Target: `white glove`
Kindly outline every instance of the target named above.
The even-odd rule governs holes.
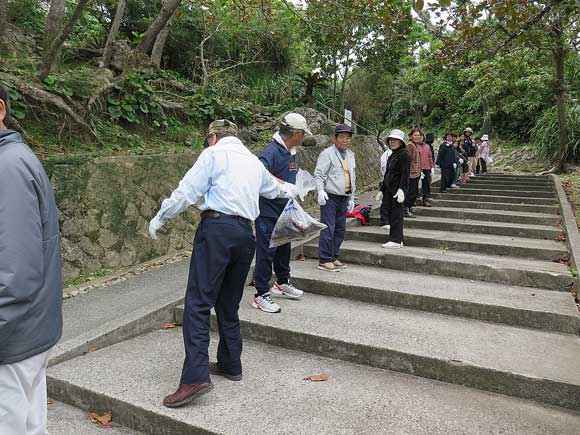
[[[431,176],[434,176],[435,174],[435,168],[432,168],[431,171]]]
[[[459,163],[462,164],[464,163],[464,160],[463,159],[459,159]]]
[[[282,189],[286,194],[288,198],[295,198],[298,196],[298,192],[296,187],[294,184],[288,183],[287,184],[286,182],[282,184]]]
[[[151,237],[153,240],[157,240],[157,234],[156,234],[159,229],[161,229],[164,224],[164,222],[160,220],[156,215],[150,222],[149,225],[149,233]]]
[[[398,203],[403,203],[405,199],[405,195],[402,189],[398,189],[396,193],[393,197],[394,199],[395,197]]]
[[[353,199],[350,199],[347,206],[347,212],[352,212],[355,206],[355,203]]]
[[[318,202],[320,206],[325,206],[328,199],[328,195],[324,190],[320,190],[318,193]]]
[[[453,168],[456,169],[457,167],[457,163],[453,163]]]
[[[383,198],[383,194],[380,190],[376,195],[375,198],[376,202],[382,202]]]
[[[420,180],[423,180],[425,178],[425,174],[421,171]]]

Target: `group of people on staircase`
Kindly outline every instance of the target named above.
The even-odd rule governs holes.
[[[386,139],[388,148],[381,157],[380,163],[382,178],[376,200],[381,203],[380,212],[380,226],[389,231],[389,240],[381,246],[388,249],[404,247],[404,237],[403,232],[404,218],[415,218],[413,211],[415,204],[432,207],[431,185],[436,166],[440,168],[441,173],[440,186],[440,193],[446,193],[450,187],[454,189],[466,184],[470,177],[487,173],[487,164],[491,161],[489,136],[485,134],[472,140],[473,130],[468,126],[458,137],[452,132],[446,133],[436,155],[433,145],[436,136],[431,132],[424,135],[419,128],[413,128],[410,132],[408,141],[404,131],[397,129],[391,130]]]

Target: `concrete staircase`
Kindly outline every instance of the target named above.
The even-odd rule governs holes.
[[[250,307],[253,289],[247,290],[240,308],[245,347],[243,356],[244,380],[238,383],[216,378],[214,391],[185,409],[169,410],[159,405],[163,395],[172,392],[178,381],[183,355],[180,330],[156,331],[57,365],[50,369],[52,396],[85,409],[111,409],[120,423],[150,434],[478,434],[577,434],[580,426],[580,318],[569,293],[574,281],[566,266],[557,261],[568,255],[565,243],[555,240],[562,232],[557,197],[549,177],[523,177],[491,174],[473,179],[467,187],[436,195],[433,208],[416,208],[418,218],[405,220],[405,249],[388,251],[382,248],[387,233],[377,226],[349,228],[340,258],[349,265],[347,270],[332,274],[316,269],[317,243],[303,246],[308,260],[292,262],[293,283],[307,292],[302,301],[281,300],[282,314],[268,315]],[[307,375],[329,373],[329,381],[316,383],[303,380]],[[183,307],[175,309],[175,321],[181,322]],[[215,335],[209,355],[215,355]]]

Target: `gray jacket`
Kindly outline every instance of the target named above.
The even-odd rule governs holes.
[[[55,197],[48,178],[40,162],[24,143],[19,133],[9,130],[0,130],[0,364],[9,364],[21,361],[46,351],[55,345],[62,335],[62,290],[60,236]]]
[[[314,175],[317,191],[324,190],[328,193],[339,195],[347,195],[345,191],[345,175],[342,163],[342,158],[336,146],[332,145],[321,152],[318,158]],[[349,149],[346,152],[346,158],[349,166],[349,170],[351,181],[351,185],[350,200],[354,199],[356,188],[356,166],[354,153]]]

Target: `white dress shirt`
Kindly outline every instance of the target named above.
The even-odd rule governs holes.
[[[248,150],[238,138],[230,136],[220,139],[216,145],[210,147],[203,151],[193,166],[186,174],[168,199],[164,200],[156,217],[163,223],[176,216],[203,197],[203,202],[197,207],[201,210],[212,210],[226,214],[239,216],[254,221],[259,215],[259,195],[269,199],[280,198],[288,198],[292,196],[288,186],[276,180],[266,169],[257,157]]]

